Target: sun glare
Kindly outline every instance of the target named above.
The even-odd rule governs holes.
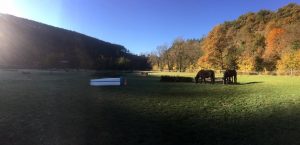
[[[16,5],[14,0],[0,0],[0,13],[2,13],[14,15],[19,16],[21,14],[19,10],[18,9],[17,5]]]

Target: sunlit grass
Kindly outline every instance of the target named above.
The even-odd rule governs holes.
[[[150,89],[140,90],[145,92],[142,99],[138,101],[133,99],[138,99],[142,96],[135,96],[134,92],[131,100],[137,101],[137,106],[143,106],[150,103],[152,99],[153,103],[158,106],[152,108],[164,108],[168,110],[169,107],[174,108],[173,105],[178,106],[187,106],[185,107],[176,107],[181,110],[192,111],[198,110],[199,111],[206,107],[210,108],[207,113],[222,113],[223,111],[227,111],[228,115],[238,116],[250,114],[262,113],[263,110],[268,113],[268,108],[277,109],[284,109],[288,106],[296,106],[300,104],[300,93],[298,89],[300,86],[300,77],[274,76],[239,76],[239,81],[240,85],[224,85],[220,84],[212,85],[197,85],[190,83],[159,83],[158,80],[156,85],[143,84],[146,86],[139,86],[138,89],[149,86]],[[188,76],[192,76],[192,74],[182,74],[174,73],[177,75]],[[166,73],[162,73],[161,75],[166,75]],[[123,94],[132,94],[127,92]],[[139,92],[139,90],[130,91],[135,91]]]

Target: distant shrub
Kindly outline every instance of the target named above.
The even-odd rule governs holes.
[[[148,76],[150,74],[147,72],[141,72],[140,75],[144,76]]]
[[[266,75],[271,75],[276,76],[278,74],[274,71],[266,71],[261,74]]]
[[[193,82],[193,78],[189,77],[174,76],[161,76],[161,77],[160,81],[163,82]]]

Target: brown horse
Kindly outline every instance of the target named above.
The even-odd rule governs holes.
[[[206,78],[210,78],[211,79],[211,83],[214,84],[215,82],[215,74],[213,70],[200,70],[197,74],[195,78],[195,83],[198,83],[200,77],[200,82],[201,84],[204,80],[204,83],[206,83]]]
[[[232,83],[236,84],[237,82],[237,71],[235,70],[227,70],[224,72],[223,79],[223,83],[226,84]]]

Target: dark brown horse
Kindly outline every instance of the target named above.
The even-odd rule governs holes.
[[[211,79],[211,83],[214,84],[215,82],[215,74],[213,70],[200,70],[197,74],[195,78],[195,83],[199,83],[198,82],[200,78],[200,82],[201,84],[204,80],[204,83],[206,83],[206,78],[210,78]]]
[[[223,79],[223,83],[226,84],[234,83],[235,85],[237,82],[237,71],[235,70],[227,70],[224,72]]]

